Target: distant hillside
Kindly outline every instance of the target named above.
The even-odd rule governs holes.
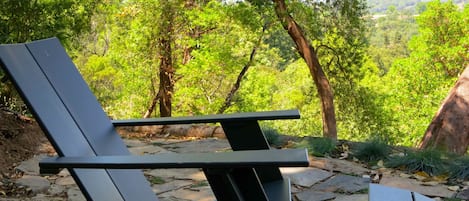
[[[381,13],[386,11],[388,7],[393,6],[397,6],[395,7],[399,10],[409,10],[414,11],[416,5],[421,2],[427,2],[431,0],[367,0],[369,5],[371,13]],[[469,0],[453,0],[453,3],[460,5],[464,5],[468,3],[469,3]],[[447,0],[443,0],[444,3]]]

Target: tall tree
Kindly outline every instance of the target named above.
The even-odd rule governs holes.
[[[52,37],[58,37],[69,51],[81,48],[75,43],[80,36],[90,30],[91,19],[97,7],[101,4],[101,0],[96,1],[90,0],[74,0],[52,1],[28,1],[23,0],[19,1],[0,1],[0,44],[5,43],[17,43],[24,42]],[[0,105],[9,107],[20,110],[25,110],[25,107],[21,108],[14,108],[23,105],[18,97],[14,92],[13,87],[8,84],[5,84],[6,78],[3,78],[0,84]],[[0,69],[0,77],[4,76]]]
[[[469,128],[466,126],[469,121],[469,80],[469,66],[463,72],[453,88],[443,102],[443,103],[431,122],[426,131],[420,146],[422,148],[435,148],[463,155],[465,154],[469,145]]]
[[[257,50],[261,44],[262,41],[264,37],[264,34],[266,30],[268,25],[266,24],[265,24],[262,29],[262,33],[257,41],[254,45],[250,54],[248,62],[244,65],[236,80],[235,84],[233,85],[224,102],[222,106],[218,111],[219,114],[224,113],[226,109],[227,109],[231,106],[233,98],[240,87],[241,83],[241,82],[249,69],[253,64]]]
[[[444,101],[428,127],[422,140],[419,146],[421,148],[438,148],[459,154],[465,154],[469,143],[469,132],[465,126],[469,120],[467,113],[469,109],[467,106],[467,99],[465,91],[469,89],[467,81],[469,77],[469,72],[467,68],[469,64],[469,27],[467,24],[469,20],[469,5],[462,11],[458,11],[457,7],[450,1],[445,3],[438,1],[434,1],[429,3],[426,11],[421,14],[418,19],[421,34],[416,39],[415,48],[415,56],[424,61],[429,68],[435,72],[439,72],[440,76],[452,78],[456,77],[462,72],[457,82]]]
[[[337,139],[337,129],[334,105],[334,99],[332,89],[319,61],[316,51],[310,43],[300,26],[296,22],[292,16],[290,15],[284,0],[273,0],[276,13],[283,27],[289,34],[295,43],[297,48],[297,50],[308,66],[312,77],[317,88],[318,94],[321,101],[321,105],[323,126],[323,135],[328,138]]]

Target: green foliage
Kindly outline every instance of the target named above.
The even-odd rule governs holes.
[[[278,23],[270,1],[183,1],[179,0],[165,1],[170,7],[163,9],[161,0],[97,1],[86,0],[72,1],[39,0],[35,1],[5,1],[0,4],[0,42],[22,42],[56,35],[65,43],[70,54],[108,114],[114,118],[141,117],[154,96],[159,82],[158,73],[160,53],[158,47],[158,36],[164,33],[159,26],[165,22],[159,17],[170,9],[175,13],[174,26],[173,59],[175,63],[175,91],[173,95],[173,112],[175,116],[186,115],[213,114],[219,109],[258,40],[262,39],[252,64],[233,99],[232,105],[226,112],[245,112],[299,108],[301,112],[301,120],[265,122],[265,126],[283,134],[301,136],[322,136],[320,101],[308,68],[295,50],[294,43]],[[375,136],[397,145],[413,145],[417,144],[436,110],[456,79],[457,75],[468,63],[469,30],[468,25],[469,9],[460,10],[449,1],[445,3],[435,1],[417,6],[420,17],[414,18],[414,12],[401,10],[402,2],[369,1],[371,7],[395,5],[381,13],[387,16],[370,19],[365,0],[306,1],[293,0],[287,2],[291,14],[304,30],[315,49],[334,90],[339,138],[361,141]],[[2,104],[10,103],[9,107],[24,108],[21,103],[15,101],[9,86],[1,85]],[[378,157],[380,150],[375,150],[371,144],[368,158]],[[311,146],[327,151],[331,146]],[[312,143],[305,141],[305,147]]]
[[[449,175],[451,179],[466,180],[468,180],[469,178],[469,159],[467,156],[463,156],[457,158],[450,163],[448,168],[449,170],[450,175]]]
[[[297,147],[306,148],[308,149],[310,153],[314,156],[322,157],[330,155],[336,148],[336,143],[334,140],[327,138],[310,137],[303,139],[299,144],[298,142]]]
[[[444,3],[437,1],[432,1],[427,5],[427,10],[418,17],[419,33],[416,37],[412,38],[409,44],[410,53],[409,57],[395,60],[390,70],[380,81],[383,89],[383,92],[387,98],[383,99],[386,111],[391,113],[395,122],[395,128],[399,131],[395,133],[395,138],[400,140],[399,144],[412,146],[417,144],[421,138],[438,107],[455,82],[457,75],[467,64],[468,59],[467,52],[461,51],[466,46],[464,41],[467,41],[468,35],[461,35],[462,31],[467,33],[467,26],[461,26],[465,18],[461,11],[457,10],[455,6],[450,2]]]
[[[409,172],[413,173],[423,171],[432,176],[441,174],[446,171],[445,166],[446,163],[445,158],[446,156],[441,152],[436,150],[426,149],[428,150],[413,151],[409,151],[403,156],[395,156],[391,158],[385,165],[392,168],[401,168]]]
[[[275,129],[270,127],[264,127],[266,126],[262,127],[263,134],[265,135],[266,139],[270,145],[275,145],[273,146],[279,147],[283,144],[279,131]]]
[[[353,148],[353,156],[362,161],[369,162],[375,162],[380,160],[384,160],[388,158],[390,153],[391,153],[391,148],[385,141],[377,139],[373,139],[358,145],[357,147]]]
[[[0,1],[0,44],[11,43],[18,43],[41,39],[49,37],[58,37],[65,46],[67,50],[71,52],[78,47],[71,45],[79,38],[81,34],[89,32],[92,17],[98,6],[102,4],[101,0],[97,1],[91,0],[38,0],[36,1],[22,0],[16,1]],[[21,113],[26,113],[27,109],[10,83],[4,81],[8,79],[3,80],[4,74],[0,69],[0,78],[2,78],[0,85],[0,105]]]
[[[149,180],[151,184],[163,184],[167,182],[162,178],[160,177],[157,177],[151,176]]]

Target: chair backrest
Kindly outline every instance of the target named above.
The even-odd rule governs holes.
[[[90,90],[57,38],[52,38],[23,44],[0,45],[0,64],[13,82],[25,102],[59,155],[64,156],[126,155],[130,153],[95,97]],[[141,170],[129,170],[71,169],[70,172],[88,200],[157,200],[156,196],[152,191],[150,184],[145,178]]]

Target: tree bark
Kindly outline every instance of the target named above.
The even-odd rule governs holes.
[[[290,14],[289,14],[284,0],[273,0],[276,13],[285,30],[286,30],[295,43],[299,53],[309,67],[310,73],[316,86],[321,103],[323,127],[323,136],[332,139],[337,139],[337,130],[334,105],[333,100],[333,94],[331,86],[320,64],[315,50],[305,36],[302,30]]]
[[[461,155],[466,153],[469,143],[469,69],[468,65],[460,76],[458,80],[445,99],[428,127],[422,140],[419,146],[420,149],[433,148],[451,152]]]
[[[175,71],[173,64],[172,54],[172,50],[171,46],[173,42],[173,25],[174,9],[171,5],[170,6],[171,2],[162,1],[164,2],[163,8],[165,8],[163,13],[161,14],[161,18],[160,37],[158,41],[159,45],[160,56],[160,60],[159,77],[160,79],[158,95],[159,95],[159,101],[160,117],[170,117],[172,112],[172,97],[174,89],[174,81],[173,79]]]
[[[241,84],[241,82],[250,67],[253,64],[257,49],[262,41],[264,34],[265,31],[267,27],[267,24],[263,26],[262,33],[252,50],[250,55],[249,60],[244,66],[240,73],[239,74],[235,83],[232,87],[229,93],[225,99],[224,103],[217,113],[221,114],[224,113],[226,109],[228,109],[232,104],[232,100],[235,94],[238,90]]]

